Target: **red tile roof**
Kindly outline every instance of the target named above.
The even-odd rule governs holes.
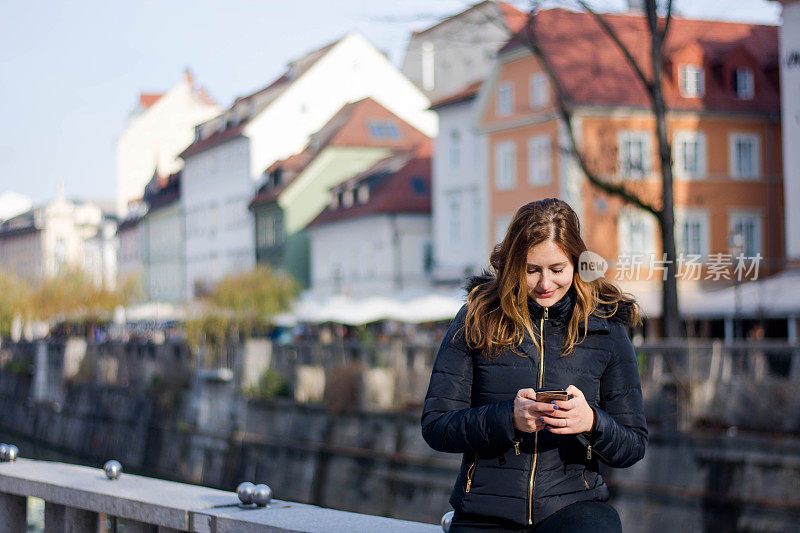
[[[140,93],[139,99],[139,103],[142,109],[148,109],[160,99],[165,93]]]
[[[519,32],[524,26],[528,18],[528,14],[519,10],[511,4],[504,2],[498,2],[497,4],[505,20],[507,28],[513,33]]]
[[[368,169],[343,183],[339,187],[352,187],[357,189],[359,185],[366,183],[370,185],[369,197],[366,203],[355,203],[349,207],[340,207],[333,210],[329,205],[307,226],[310,227],[377,214],[400,213],[431,213],[431,140],[418,150],[399,151],[392,155],[377,162]],[[422,185],[423,191],[416,190]]]
[[[251,203],[251,207],[274,201],[299,173],[327,146],[346,147],[379,147],[405,150],[417,147],[424,147],[430,144],[429,137],[400,118],[372,98],[368,97],[357,101],[346,104],[317,132],[312,135],[311,142],[304,150],[285,159],[274,163],[264,172],[268,174],[279,168],[283,169],[285,182],[276,187],[268,188],[262,187]],[[369,124],[373,121],[391,121],[398,127],[399,135],[398,139],[374,138],[369,134]]]
[[[778,28],[774,26],[686,19],[674,17],[665,46],[664,93],[667,106],[673,109],[778,112],[780,108],[777,71],[772,75],[769,70],[778,68]],[[646,91],[627,64],[623,55],[590,14],[558,9],[542,10],[536,14],[533,27],[538,33],[541,47],[551,60],[570,100],[576,104],[607,106],[612,105],[649,106]],[[605,18],[649,76],[649,39],[644,16],[631,14],[605,14]],[[701,62],[705,65],[705,96],[698,98],[683,98],[679,92],[676,76],[678,62]],[[730,82],[724,67],[724,62],[747,64],[750,57],[757,67],[754,71],[755,95],[752,100],[739,99],[729,86]],[[521,47],[527,31],[526,27],[499,50],[501,55]]]
[[[429,109],[435,110],[436,109],[444,106],[469,100],[475,97],[479,91],[483,81],[482,79],[474,81],[458,91],[449,95],[445,96],[434,102],[430,105]]]

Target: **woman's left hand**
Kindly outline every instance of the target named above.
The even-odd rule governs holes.
[[[547,424],[547,428],[550,432],[558,434],[577,434],[591,431],[594,421],[594,412],[588,404],[582,392],[575,385],[571,385],[565,390],[573,397],[569,400],[563,401],[555,401],[550,404],[551,408],[547,415],[543,415],[541,420]]]

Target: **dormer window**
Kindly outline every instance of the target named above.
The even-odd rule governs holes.
[[[340,204],[340,191],[333,190],[331,194],[330,205],[331,209],[334,210],[338,208]]]
[[[733,89],[739,99],[752,99],[754,94],[753,74],[752,70],[745,68],[738,68],[733,71]]]
[[[368,127],[370,136],[374,139],[400,139],[400,131],[397,124],[392,121],[368,121]]]
[[[201,139],[201,125],[197,125],[194,129],[194,142],[199,142]]]
[[[349,189],[343,192],[343,205],[346,209],[352,206],[354,202],[354,191],[353,189]]]
[[[702,97],[704,94],[704,73],[702,66],[693,64],[685,64],[680,66],[679,79],[680,92],[683,97],[690,98]]]
[[[369,199],[369,186],[365,183],[358,186],[358,202],[361,204],[366,204]]]

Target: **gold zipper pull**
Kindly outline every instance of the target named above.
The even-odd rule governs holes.
[[[470,492],[471,485],[472,481],[471,479],[468,479],[466,485],[466,492]]]
[[[544,307],[544,319],[546,320],[548,319],[548,315],[549,307]]]
[[[520,443],[519,441],[515,441],[514,446],[515,451],[515,455],[520,455],[520,448],[519,450]]]
[[[590,444],[587,448],[587,460],[591,460],[592,458],[592,447]]]

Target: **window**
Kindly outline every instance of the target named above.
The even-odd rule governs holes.
[[[733,177],[738,178],[750,178],[759,176],[759,140],[757,135],[751,134],[732,134],[730,138],[730,172]]]
[[[687,179],[701,178],[705,177],[707,171],[706,142],[705,134],[701,132],[691,131],[678,131],[675,135],[673,143],[674,153],[674,163],[677,176]]]
[[[450,169],[454,171],[458,170],[460,168],[461,152],[461,135],[460,131],[456,129],[452,129],[450,132],[450,144],[449,148],[450,162]]]
[[[366,183],[362,183],[357,190],[358,199],[358,203],[363,204],[367,203],[369,196],[369,185]]]
[[[509,141],[497,143],[495,150],[495,184],[497,190],[506,190],[513,189],[516,184],[516,152],[514,143]]]
[[[653,254],[656,252],[655,240],[655,221],[653,217],[638,209],[626,208],[619,211],[618,226],[618,249],[620,255],[624,254],[632,256],[639,256]]]
[[[528,180],[530,185],[535,186],[544,185],[550,182],[551,176],[551,160],[550,137],[546,135],[542,135],[533,137],[528,140]]]
[[[422,259],[423,257],[423,271],[427,274],[431,274],[433,267],[433,248],[431,242],[427,242],[423,244]]]
[[[622,131],[619,135],[619,163],[620,173],[623,177],[632,178],[640,178],[646,175],[650,170],[650,138],[648,132],[638,131]]]
[[[679,81],[681,96],[689,98],[704,96],[704,73],[702,67],[699,65],[686,64],[681,66],[679,72]]]
[[[709,218],[706,212],[698,210],[687,210],[676,212],[676,247],[678,253],[689,254],[697,254],[705,258],[709,252]]]
[[[257,228],[258,232],[257,239],[258,237],[258,243],[260,247],[267,247],[275,245],[274,217],[265,214],[258,217],[258,224]]]
[[[745,68],[737,68],[733,73],[733,89],[739,99],[752,99],[754,94],[753,75],[752,70]]]
[[[730,223],[729,228],[729,235],[741,234],[743,241],[743,249],[737,252],[749,257],[754,257],[757,253],[761,252],[761,215],[756,213],[738,212],[731,212],[729,219]]]
[[[420,196],[429,195],[429,190],[428,185],[424,178],[420,176],[413,176],[411,179],[411,186],[414,194]]]
[[[510,224],[512,219],[512,215],[503,215],[495,217],[494,232],[495,239],[495,243],[501,243],[505,237],[506,232]]]
[[[530,88],[530,104],[533,109],[540,109],[546,106],[549,102],[549,82],[546,74],[541,71],[530,76],[529,80]]]
[[[509,82],[503,82],[498,85],[497,104],[497,112],[498,116],[507,116],[512,114],[513,110],[513,85]]]
[[[396,123],[389,121],[369,121],[368,126],[370,136],[374,139],[400,139],[400,132]]]
[[[451,247],[455,249],[460,248],[461,244],[461,231],[460,208],[460,204],[458,200],[451,200],[449,206],[449,239]]]

